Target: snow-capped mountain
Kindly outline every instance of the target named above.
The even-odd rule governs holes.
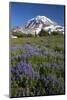
[[[42,29],[49,32],[50,34],[52,31],[56,31],[64,33],[64,27],[63,27],[59,25],[55,22],[45,16],[37,16],[33,18],[27,21],[28,22],[24,25],[25,26],[19,29],[19,30],[27,34],[29,33],[34,34],[36,33],[37,35]]]

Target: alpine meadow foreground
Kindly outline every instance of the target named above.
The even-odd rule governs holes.
[[[65,93],[65,84],[64,86],[65,78],[65,60],[64,62],[65,58],[64,53],[65,52],[64,47],[64,35],[47,35],[49,36],[45,36],[39,37],[41,36],[31,37],[25,37],[13,39],[12,37],[10,40],[10,71],[11,75],[10,73],[11,79],[10,77],[11,84],[10,82],[11,90],[10,88],[11,93],[11,97],[32,96],[56,95],[56,94],[58,95],[59,94],[60,95]]]

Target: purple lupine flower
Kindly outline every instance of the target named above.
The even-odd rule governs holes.
[[[15,74],[14,78],[16,75],[16,77],[19,76],[20,78],[24,75],[26,75],[33,79],[39,79],[39,73],[35,71],[34,70],[32,67],[31,63],[27,63],[23,62],[25,63],[22,62],[18,64],[17,63],[16,67],[11,67],[12,70],[11,71],[12,74]]]

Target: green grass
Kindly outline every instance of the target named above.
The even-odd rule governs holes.
[[[27,44],[31,44],[35,45],[44,46],[51,49],[55,49],[55,52],[57,48],[57,51],[64,51],[64,36],[60,35],[60,37],[58,36],[51,36],[37,37],[32,37],[24,38],[26,37],[14,39],[10,39],[10,42],[11,46],[14,46]]]
[[[11,41],[11,46],[22,45],[27,44],[25,43],[32,44],[36,44],[43,45],[44,43],[48,43],[48,41],[49,37],[47,36],[45,37],[33,37],[23,38],[25,37],[21,38],[13,39],[9,40]]]
[[[59,35],[55,36],[51,35],[51,36],[37,37],[32,37],[24,38],[26,37],[14,39],[9,40],[11,41],[11,45],[12,47],[15,46],[21,45],[20,46],[27,44],[30,44],[38,47],[39,48],[46,47],[48,51],[51,49],[55,52],[57,51],[58,52],[64,52],[64,36],[60,35],[60,38]],[[33,63],[32,64],[35,69],[37,66],[37,65],[42,64],[47,64],[48,62],[51,63],[57,63],[61,64],[64,63],[64,56],[60,57],[61,56],[56,57],[58,56],[49,56],[49,55],[45,57],[37,56],[32,56],[31,58],[25,59],[26,63],[27,62]],[[14,52],[11,52],[11,56],[15,56],[20,55],[25,53],[27,52],[22,50],[18,50]],[[16,60],[12,60],[11,62],[14,67],[17,63],[18,63],[24,60],[21,59],[17,59],[19,60],[14,59]]]
[[[59,83],[55,84],[55,83],[53,84],[51,80],[47,82],[47,88],[46,86],[46,82],[43,80],[37,79],[39,80],[35,79],[29,79],[28,75],[23,77],[22,75],[22,80],[18,81],[19,80],[15,81],[12,81],[11,86],[11,92],[13,97],[22,96],[28,96],[43,95],[60,94],[64,94],[64,92],[65,91],[61,89],[62,86],[63,88],[64,89],[64,36],[62,35],[54,35],[56,36],[50,35],[52,36],[35,37],[28,37],[27,39],[27,37],[12,39],[11,37],[10,42],[11,46],[14,47],[20,46],[20,47],[26,44],[29,44],[35,48],[36,47],[40,48],[42,50],[41,52],[45,50],[48,50],[48,53],[46,56],[42,55],[43,56],[39,55],[34,55],[27,58],[17,58],[19,59],[13,58],[15,59],[11,60],[11,66],[13,67],[17,65],[18,63],[22,62],[31,63],[34,70],[35,71],[39,72],[40,77],[45,76],[43,77],[47,78],[47,76],[55,77],[55,79],[59,80]],[[21,49],[19,50],[14,51],[16,52],[11,52],[11,57],[18,56],[16,55],[21,55],[27,53],[27,51]],[[53,55],[49,54],[49,52],[52,53],[50,52],[54,53],[54,55]],[[49,68],[49,64],[52,64],[54,65],[52,65]],[[57,65],[55,67],[54,63],[55,64]],[[57,55],[55,55],[56,54],[57,52]],[[48,67],[47,65],[48,63]]]

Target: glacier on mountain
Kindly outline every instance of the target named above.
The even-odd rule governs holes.
[[[45,16],[37,16],[27,21],[27,23],[22,27],[17,30],[19,31],[20,30],[22,32],[27,34],[30,33],[34,35],[35,33],[38,34],[42,29],[49,32],[50,33],[54,31],[61,33],[65,34],[64,33],[64,27],[60,25],[58,25],[58,24],[47,17]],[[18,29],[13,30],[15,31]]]

